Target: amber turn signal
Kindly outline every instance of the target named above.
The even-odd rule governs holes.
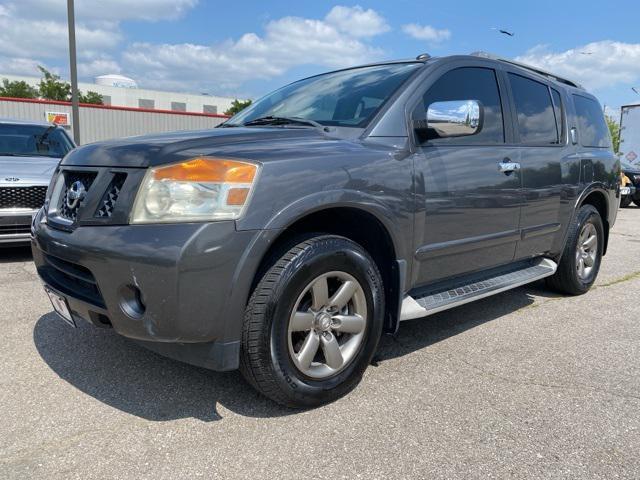
[[[199,182],[232,183],[250,184],[253,181],[257,171],[257,166],[249,163],[233,160],[208,157],[199,157],[185,162],[164,167],[157,168],[154,172],[154,180],[165,180]]]

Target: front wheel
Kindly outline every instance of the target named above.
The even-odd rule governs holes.
[[[246,309],[241,351],[241,370],[245,378],[260,392],[279,403],[292,408],[315,407],[332,401],[346,394],[358,384],[374,353],[382,331],[384,304],[382,280],[375,262],[362,247],[348,239],[336,236],[318,235],[297,243],[281,256],[263,276],[254,291]]]
[[[570,226],[566,245],[557,270],[555,274],[547,279],[547,284],[554,290],[572,295],[580,295],[586,293],[595,282],[600,267],[604,244],[604,229],[602,220],[596,208],[591,205],[583,205],[577,213]]]

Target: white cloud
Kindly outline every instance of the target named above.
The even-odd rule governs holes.
[[[437,29],[428,25],[421,25],[413,23],[402,25],[403,32],[416,39],[435,43],[447,40],[451,37],[451,32],[446,29]]]
[[[0,78],[2,73],[8,74],[30,76],[37,76],[39,73],[37,66],[42,63],[29,58],[0,57]]]
[[[121,66],[113,59],[106,57],[104,58],[96,58],[86,61],[78,63],[78,74],[82,77],[92,77],[108,73],[121,73]]]
[[[371,61],[383,57],[383,51],[370,45],[369,39],[390,29],[382,15],[370,8],[334,6],[323,19],[314,19],[289,16],[268,21],[263,32],[248,32],[236,38],[213,44],[161,44],[142,42],[122,46],[125,38],[120,24],[127,20],[142,20],[151,21],[177,18],[196,4],[198,0],[81,0],[76,2],[76,30],[80,77],[90,77],[98,74],[122,72],[136,79],[140,85],[166,89],[200,91],[237,91],[246,80],[273,78],[296,66],[309,65],[337,68]],[[0,43],[3,47],[0,57],[0,71],[15,72],[32,69],[35,64],[47,63],[62,66],[66,71],[67,59],[67,34],[65,1],[57,0],[11,0],[0,7]]]
[[[628,43],[605,40],[587,44],[583,46],[560,52],[550,51],[547,46],[541,45],[532,48],[523,55],[516,58],[517,61],[529,64],[578,82],[587,88],[593,90],[625,84],[631,84],[640,82],[640,43]]]
[[[619,122],[620,118],[620,109],[618,108],[613,108],[608,105],[604,105],[604,111],[605,115],[609,117],[614,119],[615,121]]]
[[[68,52],[68,33],[66,11],[66,2],[59,0],[13,0],[0,5],[0,43],[2,47],[2,57],[0,61],[0,68],[7,73],[38,74],[32,66],[49,61],[56,61],[66,65]],[[199,0],[82,0],[75,3],[76,9],[76,42],[79,61],[78,68],[81,76],[90,76],[100,73],[121,71],[119,64],[109,54],[122,44],[123,36],[120,27],[121,21],[132,20],[152,21],[176,19],[195,6]]]
[[[112,21],[137,20],[152,21],[176,19],[182,16],[189,10],[196,6],[199,0],[81,0],[75,2],[76,20],[81,21]],[[61,0],[15,0],[7,3],[5,9],[12,12],[21,18],[39,18],[54,19],[58,21],[66,20],[66,2]]]
[[[390,28],[383,17],[375,11],[371,9],[364,10],[361,6],[352,7],[338,6],[334,6],[324,19],[326,23],[334,26],[339,30],[353,37],[371,37],[389,31]]]
[[[222,90],[235,89],[246,80],[260,78],[266,79],[279,75],[294,66],[313,64],[335,68],[367,62],[382,56],[383,52],[360,40],[361,32],[347,33],[326,20],[319,20],[294,17],[285,17],[266,23],[264,35],[246,33],[235,41],[231,40],[215,45],[137,43],[129,47],[123,55],[123,62],[127,72],[138,78],[140,84],[163,88],[201,90]]]
[[[65,24],[49,20],[16,19],[10,16],[0,16],[0,41],[4,55],[13,57],[50,58],[55,58],[66,55],[68,47],[68,32]],[[114,48],[121,41],[121,35],[119,31],[110,31],[78,25],[76,32],[78,50],[80,55],[86,50],[92,50],[97,49],[101,50]]]

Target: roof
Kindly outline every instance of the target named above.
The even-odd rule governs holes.
[[[456,57],[469,57],[482,58],[504,63],[527,70],[531,72],[563,85],[575,88],[579,90],[585,90],[580,84],[571,80],[546,71],[540,68],[482,51],[478,51],[467,55],[452,55],[441,57],[433,57],[425,53],[421,54],[414,58],[406,59],[400,59],[377,62],[345,68],[329,72],[324,72],[318,75],[315,75],[309,78],[322,75],[326,73],[331,73],[359,68],[386,65],[406,63],[421,63],[426,65],[449,58]]]
[[[478,51],[470,54],[471,56],[490,59],[519,67],[530,71],[547,78],[568,86],[583,90],[583,87],[578,83],[546,71],[537,67],[519,62],[486,52]]]
[[[47,127],[55,124],[43,121],[24,120],[8,118],[0,118],[0,124],[21,125],[43,126]]]

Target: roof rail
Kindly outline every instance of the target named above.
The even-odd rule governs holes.
[[[556,75],[536,67],[505,58],[489,53],[482,51],[477,51],[470,54],[472,56],[486,58],[499,61],[517,66],[531,71],[559,82],[576,88],[583,89],[583,87],[578,83],[573,81]]]

